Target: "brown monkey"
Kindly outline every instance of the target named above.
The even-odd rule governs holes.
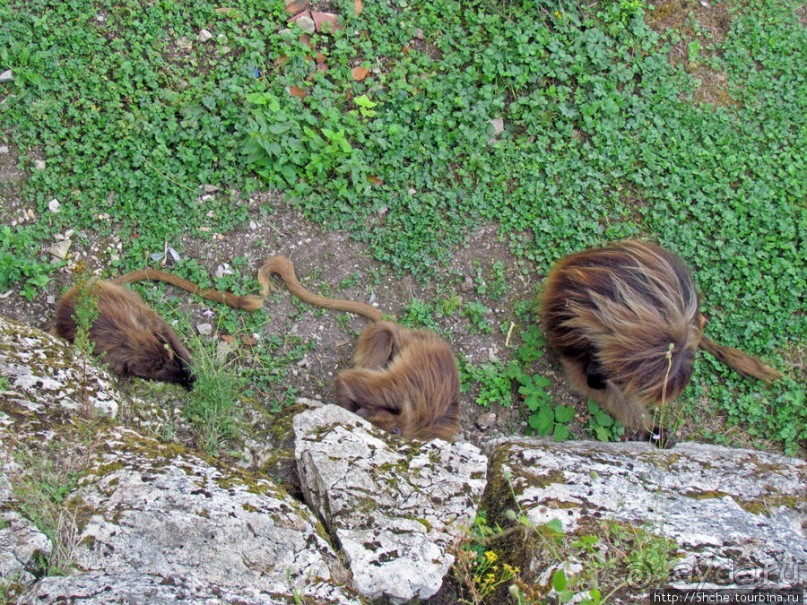
[[[459,375],[454,356],[449,345],[437,335],[428,331],[407,329],[387,321],[381,321],[382,315],[378,309],[360,302],[322,297],[307,290],[297,280],[291,260],[281,256],[276,256],[267,260],[259,272],[258,280],[262,286],[262,294],[267,294],[271,286],[270,275],[278,274],[292,293],[303,301],[326,308],[351,312],[367,317],[373,321],[360,335],[353,358],[354,368],[340,373],[335,382],[337,403],[387,431],[410,438],[425,440],[437,438],[448,440],[457,432],[459,424]]]
[[[100,354],[113,372],[121,377],[134,376],[142,378],[179,384],[190,390],[196,379],[190,367],[191,359],[190,353],[167,323],[143,301],[138,294],[120,284],[146,280],[164,281],[216,302],[221,302],[235,308],[253,310],[261,308],[264,299],[256,296],[240,296],[209,290],[202,290],[192,283],[169,273],[149,269],[125,274],[111,281],[98,281],[85,286],[86,295],[96,298],[98,315],[90,329],[90,337],[96,353]],[[73,343],[76,333],[75,307],[77,297],[83,294],[80,287],[72,287],[57,303],[52,333]]]
[[[777,371],[741,351],[714,343],[703,334],[705,320],[699,311],[699,298],[690,272],[678,255],[656,245],[627,239],[601,248],[583,251],[563,258],[549,272],[542,301],[542,319],[549,343],[556,351],[575,390],[592,399],[628,428],[649,434],[656,445],[671,447],[675,443],[669,431],[655,425],[647,407],[671,401],[680,395],[690,380],[697,349],[702,348],[739,372],[768,382],[781,376]]]

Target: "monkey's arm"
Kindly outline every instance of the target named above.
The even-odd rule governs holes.
[[[341,373],[335,381],[335,387],[337,403],[342,407],[354,412],[363,409],[365,414],[372,415],[379,409],[387,410],[392,413],[400,413],[402,403],[396,396],[398,389],[394,388],[388,372],[361,368],[355,368]]]

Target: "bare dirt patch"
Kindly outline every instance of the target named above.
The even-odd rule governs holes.
[[[704,63],[718,53],[716,46],[725,40],[731,26],[731,14],[727,3],[717,3],[705,0],[656,0],[649,3],[653,10],[648,12],[647,20],[651,27],[661,34],[672,30],[680,37],[671,47],[669,56],[672,63],[681,66],[699,82],[693,98],[697,103],[727,106],[734,102],[728,94],[728,75],[724,72],[715,70]]]

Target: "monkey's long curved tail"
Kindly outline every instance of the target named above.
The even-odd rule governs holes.
[[[273,256],[265,261],[258,274],[258,280],[261,285],[261,294],[265,297],[272,288],[271,275],[275,274],[279,275],[291,293],[307,303],[324,308],[349,312],[363,316],[377,322],[382,319],[381,311],[370,305],[360,302],[326,297],[312,293],[301,285],[295,274],[293,263],[287,258],[283,256]]]
[[[745,375],[760,379],[766,382],[770,382],[781,377],[781,373],[757,359],[737,349],[721,345],[704,336],[702,336],[699,346],[728,366]]]
[[[233,308],[252,311],[262,308],[265,297],[248,295],[241,296],[226,292],[221,292],[214,290],[204,290],[195,284],[189,281],[172,274],[158,270],[146,269],[127,273],[111,281],[116,284],[131,283],[147,280],[165,282],[212,301],[225,304]]]

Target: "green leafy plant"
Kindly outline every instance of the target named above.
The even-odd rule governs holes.
[[[487,547],[487,542],[501,532],[501,528],[491,526],[487,523],[485,511],[480,511],[468,531],[467,535],[456,550],[456,558],[453,570],[462,587],[467,593],[461,602],[476,604],[482,603],[494,593],[498,587],[508,583],[521,571],[506,561],[502,561],[495,551]]]
[[[22,295],[30,300],[50,281],[49,275],[56,265],[48,262],[32,259],[31,250],[37,243],[30,230],[20,229],[12,230],[10,226],[5,225],[0,228],[0,290],[4,290],[17,282],[23,281]]]
[[[518,360],[523,364],[529,364],[542,358],[544,354],[545,340],[541,330],[532,322],[521,334],[522,343],[519,347],[517,353]]]
[[[469,390],[471,382],[475,384],[478,391],[475,400],[477,404],[486,407],[495,404],[510,407],[512,403],[512,382],[503,362],[498,360],[476,365],[465,362],[460,363],[461,384],[464,390]]]
[[[624,432],[622,425],[617,422],[606,412],[595,403],[589,400],[588,405],[588,411],[590,414],[588,430],[600,441],[608,442],[611,441],[618,441],[621,436]]]
[[[400,322],[402,325],[410,327],[426,327],[434,330],[437,328],[434,316],[434,310],[432,306],[424,302],[414,298],[409,304],[404,307]]]
[[[476,292],[481,295],[487,295],[495,299],[503,295],[507,289],[507,284],[505,274],[505,265],[500,261],[494,260],[485,271],[480,262],[475,260],[474,264],[476,275],[474,280]]]
[[[471,331],[480,334],[490,334],[492,331],[492,327],[486,316],[491,311],[487,306],[475,301],[467,302],[463,307],[462,313],[469,321]]]
[[[437,307],[439,314],[444,317],[451,317],[462,308],[462,299],[457,295],[455,294],[447,298],[438,300]]]
[[[543,436],[552,434],[555,441],[562,441],[570,438],[569,424],[574,417],[574,407],[562,405],[555,405],[552,398],[545,389],[552,384],[547,378],[529,373],[525,368],[542,357],[545,343],[544,338],[537,326],[531,324],[521,335],[522,343],[519,347],[516,356],[519,361],[511,361],[507,369],[508,376],[519,385],[518,392],[528,410],[528,434],[537,434]]]

